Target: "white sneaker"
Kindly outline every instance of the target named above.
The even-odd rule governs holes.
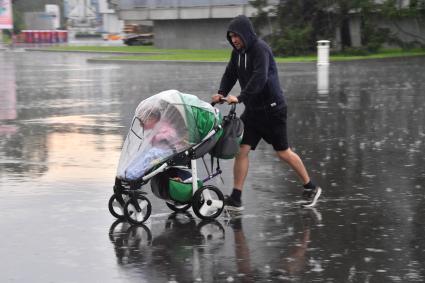
[[[322,193],[322,189],[320,187],[316,186],[316,188],[311,190],[304,190],[303,195],[303,196],[307,196],[308,194],[308,202],[302,205],[304,207],[312,207],[316,205],[317,201]],[[312,192],[309,192],[310,191]]]

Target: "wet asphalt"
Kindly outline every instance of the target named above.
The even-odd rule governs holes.
[[[154,196],[147,187],[148,197],[152,203],[152,214],[145,226],[135,226],[115,220],[107,208],[122,144],[135,108],[141,100],[161,91],[171,89],[194,94],[207,101],[217,89],[225,63],[156,63],[120,64],[86,62],[93,54],[31,52],[20,50],[0,50],[0,226],[0,282],[421,282],[425,281],[425,245],[423,240],[425,207],[425,94],[425,57],[332,63],[329,67],[318,67],[315,63],[279,64],[280,79],[288,102],[288,133],[291,146],[302,158],[311,176],[325,191],[315,209],[300,209],[301,186],[294,172],[276,157],[271,146],[263,142],[251,155],[250,169],[243,195],[245,209],[242,214],[229,217],[224,213],[212,222],[201,221],[191,210],[184,214],[173,214],[161,199]],[[221,162],[223,183],[219,177],[209,182],[228,194],[232,185],[232,161]],[[223,104],[220,108],[224,113],[229,109]]]

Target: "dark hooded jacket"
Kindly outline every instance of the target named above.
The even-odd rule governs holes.
[[[284,96],[280,86],[276,64],[271,49],[263,40],[259,39],[255,33],[251,21],[245,16],[241,15],[234,18],[230,23],[227,33],[227,38],[233,48],[230,60],[223,75],[218,93],[227,96],[238,79],[242,91],[238,97],[239,102],[243,102],[248,111],[270,110],[275,107],[282,107],[286,105]],[[244,50],[237,50],[233,45],[229,33],[231,32],[238,34],[241,38],[244,44]]]

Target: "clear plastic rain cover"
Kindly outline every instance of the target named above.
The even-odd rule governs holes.
[[[215,126],[218,123],[219,117],[218,111],[208,103],[201,100],[193,95],[181,93],[176,90],[168,90],[152,96],[142,101],[138,106],[135,112],[130,128],[123,146],[118,166],[117,177],[121,179],[130,181],[138,179],[142,177],[151,169],[156,166],[161,164],[175,153],[182,152],[202,141],[202,140]]]

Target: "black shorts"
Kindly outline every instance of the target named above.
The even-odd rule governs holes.
[[[241,118],[244,123],[244,132],[241,144],[250,145],[252,150],[256,150],[255,149],[261,139],[263,139],[269,144],[271,144],[276,151],[282,151],[289,148],[287,136],[287,107],[285,106],[269,112],[260,111],[252,112],[245,111],[241,116]]]

